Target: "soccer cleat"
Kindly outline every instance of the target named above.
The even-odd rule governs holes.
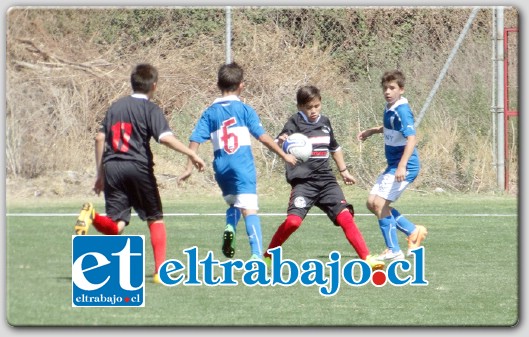
[[[159,274],[155,273],[157,274],[153,274],[153,278],[152,282],[156,284],[162,284],[162,283],[159,277]]]
[[[373,271],[377,270],[381,270],[384,268],[385,264],[383,261],[378,261],[374,256],[370,255],[368,255],[365,260],[369,265]]]
[[[386,249],[383,253],[375,258],[376,260],[381,261],[385,261],[387,262],[395,260],[404,259],[404,255],[401,249],[397,252],[393,252],[392,250],[388,249]]]
[[[252,254],[251,258],[250,256],[250,260],[262,260],[262,258],[255,254]]]
[[[263,259],[263,260],[267,266],[268,270],[270,270],[271,266],[271,257],[269,256],[265,256]]]
[[[416,225],[416,229],[409,235],[407,239],[408,241],[408,250],[406,256],[408,257],[412,256],[411,250],[412,250],[421,246],[422,241],[425,240],[427,234],[428,234],[427,230],[424,226],[420,225]]]
[[[229,225],[227,225],[223,234],[223,240],[222,251],[225,256],[229,258],[230,258],[234,257],[235,253],[235,232],[233,231],[233,227]]]
[[[95,209],[91,203],[84,203],[74,228],[76,235],[87,235],[89,228],[93,221],[95,214]]]

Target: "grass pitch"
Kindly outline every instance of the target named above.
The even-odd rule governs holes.
[[[288,287],[248,287],[241,283],[235,287],[180,286],[170,287],[150,283],[150,275],[153,269],[152,249],[146,224],[134,217],[125,234],[146,236],[146,284],[144,308],[72,308],[71,303],[71,237],[76,216],[83,201],[24,203],[8,203],[6,220],[7,286],[6,310],[8,323],[15,326],[326,326],[362,327],[381,326],[514,326],[519,318],[519,229],[516,198],[511,196],[449,195],[424,195],[408,192],[394,205],[412,221],[427,226],[429,234],[425,242],[427,286],[419,287],[409,286],[397,287],[387,284],[379,289],[370,284],[354,288],[343,283],[335,297],[320,296],[317,286],[305,287],[299,284]],[[205,215],[225,212],[222,198],[164,200],[165,214],[198,212],[204,215],[166,216],[168,243],[167,259],[186,260],[183,250],[196,245],[201,259],[211,250],[220,261],[225,259],[220,249],[224,222],[223,215]],[[357,259],[356,254],[345,238],[340,228],[336,227],[317,209],[313,209],[301,227],[283,246],[283,257],[300,262],[313,258],[326,261],[330,252],[337,249],[344,260]],[[385,247],[375,218],[364,207],[365,193],[351,197],[357,213],[356,220],[372,253],[378,253]],[[260,201],[263,238],[265,247],[278,226],[283,220],[287,196],[263,196]],[[247,238],[242,219],[238,226],[236,258],[249,259]],[[96,211],[104,212],[102,198],[95,201]],[[406,247],[405,237],[399,233],[401,246]],[[92,227],[90,234],[97,234]]]

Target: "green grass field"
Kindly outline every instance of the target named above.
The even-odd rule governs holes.
[[[82,201],[7,202],[7,304],[7,321],[14,326],[319,326],[513,326],[519,318],[519,234],[516,197],[487,195],[423,195],[410,190],[394,205],[412,221],[427,226],[429,234],[425,243],[427,287],[408,286],[398,287],[387,284],[379,289],[370,284],[354,288],[343,283],[336,296],[326,297],[319,294],[317,286],[305,287],[299,284],[288,287],[248,287],[241,283],[235,287],[180,286],[170,287],[150,283],[153,261],[147,226],[135,217],[124,234],[146,236],[146,283],[145,308],[73,308],[71,296],[71,241],[75,216],[20,216],[19,213],[44,213],[77,214]],[[315,208],[302,226],[283,246],[283,257],[301,262],[312,257],[326,261],[330,252],[337,249],[342,255],[343,261],[358,258],[339,228],[335,227]],[[196,245],[202,259],[210,249],[218,260],[225,260],[220,249],[224,220],[222,216],[167,216],[168,251],[167,258],[185,261],[183,250]],[[355,205],[357,222],[372,253],[378,253],[385,247],[374,216],[370,215],[364,205],[366,193],[360,192],[348,198]],[[165,213],[223,213],[225,209],[221,197],[165,199],[164,208]],[[265,215],[265,213],[284,213],[287,195],[262,195],[260,201],[263,239],[266,246],[278,225],[283,221],[284,215]],[[246,259],[250,256],[244,225],[241,220],[238,230],[236,258]],[[94,198],[96,210],[103,211],[102,198]],[[405,235],[399,234],[401,246],[406,247]]]

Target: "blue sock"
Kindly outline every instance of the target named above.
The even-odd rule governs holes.
[[[398,241],[396,227],[396,223],[397,223],[392,215],[378,220],[380,228],[386,244],[386,246],[394,252],[400,251],[400,247]]]
[[[233,227],[233,231],[236,232],[236,228],[239,221],[241,217],[241,212],[238,208],[234,208],[232,204],[226,211],[226,225],[230,225]]]
[[[391,213],[395,219],[397,223],[397,229],[404,233],[408,236],[415,230],[416,226],[406,218],[399,213],[395,208],[391,208]]]
[[[262,258],[263,251],[262,248],[262,235],[261,230],[260,219],[257,214],[250,214],[245,219],[246,226],[246,230],[248,237],[252,255],[256,255]]]

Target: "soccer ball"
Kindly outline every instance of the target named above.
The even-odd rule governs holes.
[[[287,137],[282,146],[284,151],[295,156],[298,160],[302,162],[306,162],[310,157],[312,153],[312,144],[307,136],[303,134],[299,133],[293,133]]]

